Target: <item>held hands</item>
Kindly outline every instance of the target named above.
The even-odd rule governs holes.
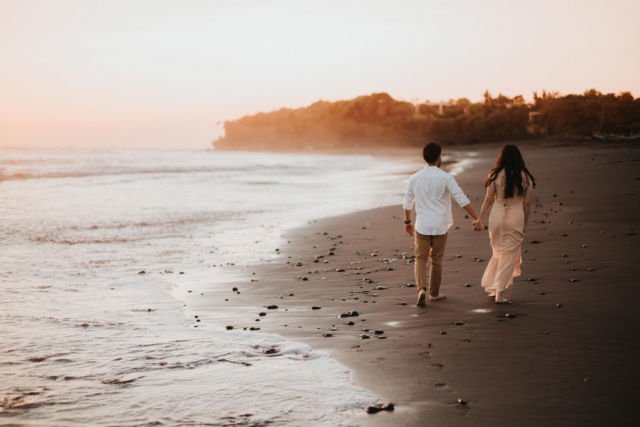
[[[484,228],[484,224],[483,224],[481,219],[479,218],[477,219],[472,221],[472,223],[474,231],[482,231]]]

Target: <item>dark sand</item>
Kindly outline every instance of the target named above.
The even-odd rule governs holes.
[[[414,282],[412,265],[402,254],[413,255],[413,240],[404,234],[401,206],[376,209],[318,221],[288,234],[289,243],[276,261],[254,269],[256,282],[239,282],[240,296],[228,290],[191,302],[205,320],[213,316],[237,327],[259,326],[262,331],[276,333],[330,352],[332,356],[353,370],[353,381],[397,407],[393,413],[361,414],[353,420],[354,424],[377,426],[637,426],[635,403],[640,389],[639,360],[639,302],[640,150],[639,145],[531,143],[521,145],[527,164],[538,180],[532,216],[524,246],[523,275],[506,296],[514,301],[512,305],[491,304],[478,283],[491,253],[487,232],[474,233],[464,211],[454,206],[455,226],[451,229],[446,252],[442,292],[449,298],[420,309],[415,307],[415,288],[404,286]],[[498,145],[478,147],[480,162],[457,178],[479,211],[483,195],[482,180],[496,156]],[[359,317],[338,319],[339,313],[357,310]],[[268,304],[277,304],[279,309],[265,310]],[[459,397],[468,403],[461,406],[455,403]],[[254,322],[262,310],[268,314]],[[373,330],[385,331],[379,339]]]

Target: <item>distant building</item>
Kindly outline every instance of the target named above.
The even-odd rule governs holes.
[[[547,134],[547,127],[545,121],[545,117],[544,113],[534,111],[530,111],[528,115],[527,132],[531,135],[537,135],[539,136]]]

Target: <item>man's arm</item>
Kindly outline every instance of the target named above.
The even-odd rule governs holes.
[[[447,188],[458,205],[461,207],[475,220],[479,217],[478,216],[471,202],[459,186],[453,176],[451,176],[447,183]]]
[[[405,231],[408,235],[413,236],[414,234],[414,227],[411,221],[413,220],[411,218],[412,214],[412,210],[410,210],[404,209],[404,217]]]
[[[405,193],[403,203],[404,217],[405,231],[408,235],[413,236],[414,232],[414,228],[411,222],[412,212],[414,208],[415,204],[415,197],[413,189],[413,179],[410,178],[407,189]]]
[[[467,205],[463,206],[463,209],[472,217],[474,221],[478,219],[478,216],[474,207],[470,201]]]

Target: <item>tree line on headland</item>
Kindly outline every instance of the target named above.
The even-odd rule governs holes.
[[[547,92],[534,93],[533,102],[526,102],[522,96],[508,97],[501,94],[495,97],[486,91],[482,102],[472,102],[465,98],[439,103],[413,103],[397,100],[385,93],[377,93],[337,102],[318,101],[306,107],[294,109],[285,108],[275,111],[247,116],[224,123],[225,135],[214,142],[215,149],[272,150],[326,149],[381,146],[394,147],[423,145],[426,140],[433,140],[448,144],[458,144],[497,141],[511,141],[534,138],[549,137],[572,139],[596,138],[605,139],[640,139],[640,98],[634,98],[630,93],[604,94],[592,89],[579,95],[561,95]]]

